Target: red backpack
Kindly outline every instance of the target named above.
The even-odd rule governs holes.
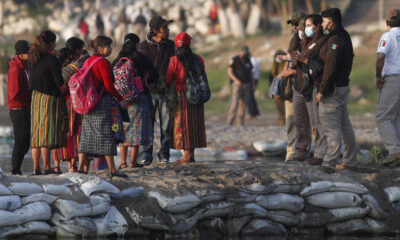
[[[103,57],[98,57],[92,61],[90,66],[87,59],[82,67],[75,73],[71,77],[68,84],[70,89],[70,95],[73,107],[73,109],[76,113],[83,114],[89,113],[95,109],[99,103],[102,95],[104,91],[104,86],[99,94],[93,78],[91,68]]]
[[[115,88],[118,92],[123,98],[125,100],[131,101],[136,99],[144,90],[142,79],[138,75],[133,63],[129,58],[121,57],[117,63],[113,68],[113,72],[115,80],[114,85]]]

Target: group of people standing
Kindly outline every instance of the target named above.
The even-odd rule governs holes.
[[[121,142],[121,164],[118,169],[127,168],[127,148],[131,147],[131,167],[148,165],[152,163],[153,157],[154,126],[158,109],[161,132],[161,146],[158,156],[160,163],[168,163],[170,147],[184,150],[183,158],[176,164],[194,162],[194,148],[206,146],[203,104],[190,104],[185,96],[186,86],[186,74],[192,70],[193,62],[199,60],[204,70],[204,63],[201,57],[193,53],[190,47],[192,37],[183,32],[176,36],[175,41],[169,40],[169,32],[168,25],[172,22],[156,15],[149,23],[150,30],[145,41],[141,42],[136,34],[130,33],[125,36],[122,48],[115,60],[111,63],[106,59],[112,52],[112,40],[102,34],[87,43],[93,55],[89,55],[85,48],[85,41],[75,37],[68,39],[64,48],[55,51],[56,35],[50,31],[43,31],[37,36],[32,44],[20,39],[15,45],[16,55],[10,63],[8,87],[8,103],[14,130],[15,141],[12,158],[12,174],[21,174],[21,166],[24,156],[31,146],[34,165],[34,175],[60,173],[60,161],[68,161],[69,172],[88,173],[91,157],[102,157],[106,159],[111,176],[127,177],[124,173],[118,170],[114,163],[114,157],[117,153],[117,145]],[[100,98],[96,107],[88,113],[80,114],[74,111],[74,99],[70,95],[69,81],[81,69],[89,71]],[[135,99],[128,99],[122,95],[115,83],[116,74],[120,61],[130,61],[133,65],[129,74],[139,80],[142,89]],[[170,104],[171,89],[175,90],[177,100],[175,105]],[[55,168],[51,168],[51,152],[52,150]],[[43,161],[43,174],[40,167],[40,157]],[[143,151],[139,153],[139,146],[143,146]],[[123,120],[125,124],[115,125]]]

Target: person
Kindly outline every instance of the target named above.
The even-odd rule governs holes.
[[[145,41],[142,42],[140,46],[142,53],[150,59],[160,75],[155,84],[150,85],[150,89],[152,94],[152,115],[153,127],[155,120],[156,112],[158,109],[160,122],[161,138],[161,147],[157,155],[160,163],[168,163],[170,155],[170,138],[171,132],[170,115],[167,103],[167,96],[168,88],[165,82],[165,76],[167,72],[168,65],[171,57],[175,55],[175,49],[174,42],[168,39],[169,35],[169,30],[168,26],[173,20],[167,20],[160,16],[155,16],[149,21],[150,30]],[[147,146],[144,146],[142,151],[140,154],[140,158],[138,165],[142,166],[151,164],[153,157],[153,143]],[[154,136],[151,136],[153,142]]]
[[[105,26],[104,23],[102,16],[99,11],[98,11],[96,15],[95,21],[95,25],[97,30],[97,35],[103,35],[105,30]]]
[[[352,43],[349,33],[342,27],[342,18],[340,9],[336,8],[332,8],[326,10],[321,13],[323,20],[322,26],[323,32],[328,38],[321,48],[319,55],[324,64],[321,83],[319,85],[318,92],[315,98],[317,103],[319,103],[319,112],[322,130],[326,136],[327,142],[327,152],[321,165],[330,171],[334,168],[340,157],[340,151],[342,143],[342,137],[345,148],[343,155],[343,163],[336,166],[337,171],[355,165],[357,160],[357,146],[353,129],[348,115],[347,102],[349,91],[349,76],[351,71],[354,56]]]
[[[125,143],[120,147],[121,161],[120,169],[127,168],[127,155],[128,147],[131,147],[131,160],[130,167],[134,167],[137,166],[136,160],[137,161],[139,150],[139,145],[143,146],[147,146],[151,144],[151,137],[153,134],[153,126],[151,118],[151,94],[146,84],[153,84],[158,78],[158,73],[149,59],[144,55],[138,51],[140,40],[137,34],[129,33],[124,38],[124,43],[120,52],[112,65],[115,66],[122,57],[128,58],[133,62],[134,68],[137,72],[137,76],[140,76],[143,82],[144,90],[136,100],[128,106],[129,122],[124,124],[124,128],[126,137]]]
[[[279,59],[278,58],[279,55],[284,55],[287,53],[282,50],[277,50],[274,55],[273,57],[272,64],[271,68],[269,72],[269,86],[271,86],[273,80],[279,73],[283,71],[286,65],[287,61],[283,61]],[[274,94],[274,101],[276,108],[278,112],[279,121],[279,125],[284,126],[285,126],[286,122],[285,115],[285,100],[280,96],[276,94],[275,96]]]
[[[13,125],[14,133],[13,131],[14,139],[13,151],[11,161],[12,168],[11,173],[22,175],[21,166],[25,155],[28,151],[30,146],[30,115],[31,95],[31,91],[29,90],[27,65],[29,57],[29,53],[30,43],[24,40],[18,40],[15,45],[16,56],[10,61],[9,66],[7,88],[8,88],[7,99],[9,110],[9,114]]]
[[[387,11],[386,24],[389,30],[388,32],[384,33],[381,37],[377,51],[376,74],[376,85],[378,89],[378,101],[376,117],[377,128],[385,148],[389,151],[389,157],[382,162],[383,165],[387,165],[397,161],[398,164],[400,157],[400,127],[399,107],[400,101],[399,97],[400,93],[400,67],[399,63],[400,49],[400,10],[396,9],[391,9]]]
[[[50,153],[51,149],[62,147],[66,147],[67,117],[64,95],[68,91],[63,85],[63,81],[61,73],[61,63],[53,54],[56,44],[56,35],[52,32],[47,30],[42,32],[36,37],[30,48],[29,65],[29,73],[30,87],[32,91],[31,116],[31,139],[32,157],[34,164],[34,175],[42,175],[39,161],[42,156],[44,171],[45,175],[54,173],[50,164]]]
[[[76,113],[73,109],[70,95],[65,96],[68,114],[67,146],[62,148],[53,149],[53,159],[55,164],[54,171],[61,174],[60,166],[60,161],[68,161],[68,168],[69,172],[76,172],[77,170],[76,164],[78,157],[78,153],[79,139],[81,127],[81,115]],[[68,88],[68,83],[70,78],[77,70],[81,68],[86,59],[89,58],[89,54],[84,49],[84,41],[75,37],[67,39],[66,46],[59,51],[59,59],[62,64],[62,75],[65,87]]]
[[[210,7],[209,12],[209,17],[211,24],[210,32],[211,34],[218,33],[216,25],[217,27],[218,23],[218,4],[213,0],[213,2]]]
[[[88,41],[89,31],[89,27],[84,18],[85,17],[81,17],[81,18],[78,25],[79,30],[81,39],[82,39],[86,42]]]
[[[6,102],[7,95],[6,91],[7,81],[7,75],[9,68],[9,63],[11,59],[10,58],[7,54],[6,50],[2,49],[0,52],[0,106],[4,106]]]
[[[119,172],[115,167],[114,161],[114,157],[117,153],[116,142],[112,128],[113,123],[111,109],[115,97],[120,102],[123,107],[125,107],[126,103],[122,101],[122,98],[113,85],[113,77],[111,64],[105,58],[111,55],[112,49],[112,40],[105,36],[100,35],[93,40],[89,41],[89,48],[93,50],[94,54],[86,60],[87,64],[90,65],[93,61],[97,61],[90,70],[98,92],[103,89],[100,102],[93,111],[90,112],[83,115],[82,126],[78,151],[79,163],[78,172],[86,173],[83,166],[88,165],[88,156],[105,156],[111,176],[122,177],[128,177],[123,173]]]
[[[255,84],[252,71],[253,67],[250,60],[250,54],[248,46],[244,45],[241,49],[241,52],[230,60],[230,62],[228,70],[228,74],[231,80],[233,85],[232,100],[227,119],[227,125],[233,125],[236,117],[237,125],[244,125],[245,115],[245,106],[241,103],[246,103],[250,97],[252,92],[255,88]]]
[[[139,35],[141,41],[145,40],[146,36],[146,33],[145,28],[147,24],[147,20],[146,19],[143,15],[143,12],[141,8],[139,11],[139,15],[135,18],[134,23],[133,22],[135,28],[135,32]]]
[[[255,87],[253,89],[250,96],[247,100],[248,102],[246,103],[248,110],[248,114],[247,119],[251,119],[255,118],[260,115],[260,114],[255,96],[255,91],[258,84],[259,74],[259,62],[257,58],[250,53],[250,60],[253,67],[252,69],[253,77],[255,83]]]
[[[299,66],[296,80],[294,86],[294,108],[295,124],[298,130],[298,143],[300,142],[300,136],[304,136],[301,140],[309,148],[304,148],[306,156],[308,154],[311,141],[309,134],[310,132],[310,120],[314,136],[314,157],[308,162],[312,165],[320,165],[322,162],[327,150],[327,146],[326,137],[322,130],[319,115],[319,107],[315,99],[318,90],[317,86],[313,82],[308,76],[304,77],[304,73],[308,73],[310,60],[318,55],[320,46],[324,41],[322,29],[322,17],[318,14],[310,14],[305,17],[305,35],[302,41],[302,53],[296,56],[298,65]]]
[[[171,144],[172,148],[182,150],[184,150],[183,158],[178,161],[174,164],[180,164],[184,163],[195,162],[194,153],[195,148],[203,148],[207,147],[204,117],[204,104],[190,104],[185,94],[186,86],[186,73],[196,71],[194,67],[196,63],[201,65],[204,70],[204,60],[198,55],[193,53],[190,47],[191,42],[191,38],[187,33],[181,32],[175,37],[175,45],[177,48],[177,55],[170,58],[166,79],[167,85],[175,84],[178,102],[176,108],[172,111],[173,115],[173,122]]]

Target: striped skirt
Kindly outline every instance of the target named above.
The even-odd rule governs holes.
[[[128,123],[124,123],[125,137],[126,138],[125,142],[132,146],[142,145],[143,146],[147,146],[151,144],[151,137],[153,134],[153,127],[151,117],[151,99],[149,95],[141,94],[139,99],[132,104],[128,106],[128,111],[130,122]]]
[[[105,92],[102,97],[98,106],[93,111],[83,115],[82,122],[82,126],[80,138],[79,148],[78,152],[87,154],[93,156],[117,155],[116,141],[114,137],[114,132],[112,131],[112,127],[113,123],[111,109],[112,105],[112,101],[115,101],[111,95]]]
[[[206,137],[205,125],[204,118],[204,104],[195,105],[188,102],[183,91],[179,91],[181,92],[177,92],[178,98],[178,104],[173,114],[173,135],[171,139],[171,147],[175,149],[181,149],[188,150],[196,148],[203,148],[207,146]]]
[[[34,148],[44,147],[52,149],[67,146],[67,136],[68,128],[67,121],[68,121],[66,104],[63,96],[58,97],[47,95],[38,91],[34,90],[32,94],[31,111],[31,147]]]

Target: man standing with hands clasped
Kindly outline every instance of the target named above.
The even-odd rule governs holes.
[[[389,152],[389,157],[382,162],[383,166],[396,162],[396,164],[400,164],[400,105],[400,63],[400,11],[397,9],[391,9],[387,12],[386,23],[389,31],[383,34],[380,40],[377,52],[376,75],[376,85],[378,89],[378,103],[376,117],[378,131],[385,147]]]

